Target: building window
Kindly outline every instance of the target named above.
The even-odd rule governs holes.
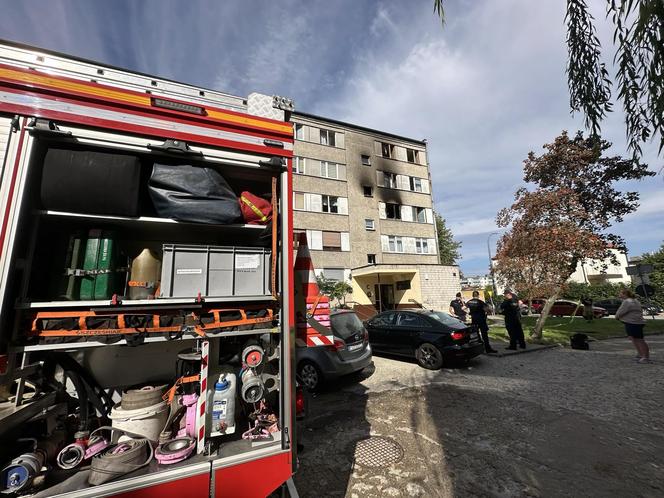
[[[332,179],[338,179],[338,164],[325,161],[321,161],[321,176]]]
[[[402,237],[398,236],[388,236],[388,246],[389,252],[399,252],[399,253],[403,252],[403,242]]]
[[[375,230],[374,221],[373,219],[365,219],[365,229],[368,230]]]
[[[417,207],[413,206],[413,220],[419,223],[426,223],[426,209],[421,207]]]
[[[376,255],[374,254],[367,254],[367,258],[368,264],[376,264]]]
[[[322,240],[323,250],[330,251],[341,251],[341,232],[322,231]]]
[[[382,156],[388,158],[393,158],[394,156],[394,145],[386,143],[381,143],[381,148]]]
[[[320,145],[332,146],[332,147],[336,146],[335,135],[335,131],[322,129],[320,131]]]
[[[403,291],[411,289],[411,281],[409,280],[403,280],[401,281],[397,281],[396,284],[396,290],[403,290]]]
[[[387,172],[383,173],[384,179],[384,187],[389,188],[397,188],[397,175],[393,173],[385,173]]]
[[[294,128],[295,138],[297,140],[304,140],[304,125],[302,124],[298,124],[296,123]]]
[[[334,196],[322,195],[322,212],[327,213],[338,213],[338,197]]]
[[[294,209],[297,210],[304,210],[305,208],[305,194],[301,193],[294,193]]]
[[[419,254],[428,254],[428,243],[426,238],[417,238],[415,239],[416,243],[416,252]]]
[[[419,163],[419,154],[417,150],[411,149],[406,149],[407,155],[407,161],[411,163]]]
[[[339,281],[343,281],[345,276],[344,273],[345,273],[343,268],[323,268],[323,275],[326,279],[330,280]]]
[[[387,203],[386,206],[386,218],[389,219],[393,219],[400,220],[401,218],[401,206],[398,204],[393,204]]]
[[[373,197],[373,188],[370,186],[363,186],[363,192],[365,197]]]
[[[293,169],[293,173],[298,174],[305,174],[305,167],[306,159],[302,157],[296,157],[294,158]]]
[[[361,161],[362,165],[369,166],[371,166],[370,156],[368,155],[361,155]]]
[[[422,179],[413,177],[410,177],[410,190],[413,191],[418,192],[422,192]]]

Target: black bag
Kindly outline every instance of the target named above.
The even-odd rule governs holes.
[[[45,155],[41,186],[41,201],[44,209],[89,214],[129,216],[130,217],[138,216],[139,206],[140,171],[141,167],[138,157],[128,155],[97,152],[59,149],[49,149]]]
[[[149,184],[149,192],[154,206],[159,216],[181,221],[216,224],[225,224],[242,223],[242,216],[237,197],[221,174],[214,169],[206,167],[196,167],[189,165],[170,165],[154,164]]]
[[[572,349],[585,350],[589,350],[588,336],[585,334],[578,333],[570,336],[570,345]]]

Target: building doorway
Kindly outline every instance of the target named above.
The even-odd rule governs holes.
[[[387,310],[391,310],[395,308],[394,291],[393,284],[374,284],[375,298],[375,304],[377,312],[382,312]]]

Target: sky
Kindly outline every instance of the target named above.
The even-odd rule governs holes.
[[[460,265],[465,275],[484,274],[488,267],[487,240],[497,229],[494,219],[498,210],[511,204],[514,192],[522,183],[522,162],[531,150],[538,153],[562,131],[582,129],[582,116],[570,114],[565,68],[566,56],[564,17],[565,2],[558,0],[447,0],[447,24],[443,27],[433,13],[431,0],[240,1],[196,0],[124,0],[102,1],[74,0],[0,0],[0,37],[163,77],[244,96],[254,91],[291,97],[299,110],[427,141],[435,206],[462,245]],[[664,240],[664,175],[621,186],[641,193],[641,208],[611,230],[626,239],[630,256],[657,250]],[[612,153],[626,155],[622,113],[616,112],[603,124],[602,136],[614,143]],[[590,0],[608,61],[612,60],[611,31],[602,10],[607,0]],[[644,148],[644,160],[657,172],[664,163],[654,144]],[[490,237],[492,253],[498,236]]]

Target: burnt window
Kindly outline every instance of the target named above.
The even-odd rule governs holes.
[[[386,218],[389,219],[393,219],[400,220],[401,218],[401,205],[397,204],[386,203]]]
[[[365,197],[373,197],[373,188],[370,186],[363,186],[363,192]]]

